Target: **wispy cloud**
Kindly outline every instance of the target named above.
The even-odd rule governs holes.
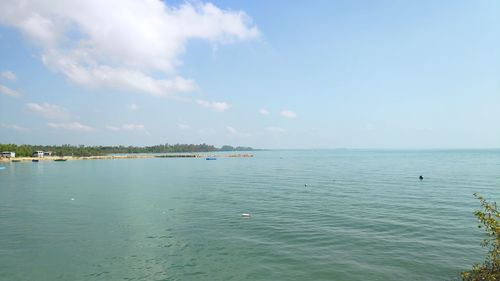
[[[224,102],[211,102],[203,100],[198,99],[196,102],[199,106],[206,108],[212,109],[213,111],[220,112],[224,111],[230,108],[230,106],[228,103]]]
[[[135,104],[131,104],[127,106],[128,109],[132,111],[136,111],[138,108],[139,107]]]
[[[145,130],[145,126],[142,124],[123,124],[122,127],[123,130],[130,131],[141,131]]]
[[[105,127],[109,130],[116,131],[145,131],[146,127],[142,124],[126,123],[127,124],[123,124],[120,126],[113,126],[109,125]]]
[[[270,112],[266,109],[263,108],[259,110],[259,113],[263,115],[270,115]]]
[[[13,97],[18,97],[22,95],[19,92],[9,88],[8,87],[1,84],[0,85],[0,93],[5,95]]]
[[[70,119],[72,116],[70,112],[66,109],[57,105],[51,104],[50,104],[46,102],[41,104],[35,103],[27,103],[26,106],[27,106],[29,110],[38,115],[48,119]]]
[[[9,71],[2,71],[1,73],[0,71],[0,76],[8,80],[12,81],[16,81],[17,77],[16,76],[13,72]]]
[[[272,127],[267,127],[266,130],[271,133],[274,134],[281,134],[285,132],[286,132],[286,130],[282,128],[278,127],[274,127],[270,126]]]
[[[191,126],[183,123],[178,123],[177,125],[179,129],[186,130],[190,130],[191,128]]]
[[[19,126],[14,124],[10,124],[0,123],[0,127],[8,129],[10,129],[18,131],[27,131],[28,129],[21,126]]]
[[[105,127],[109,130],[116,131],[122,130],[121,129],[120,127],[108,125],[108,126]]]
[[[289,110],[283,110],[279,113],[284,117],[287,118],[292,119],[296,118],[297,114],[293,111]]]
[[[198,89],[195,81],[174,75],[177,66],[181,64],[180,57],[185,51],[189,40],[205,40],[214,44],[224,44],[259,37],[259,31],[244,12],[221,9],[212,4],[199,1],[188,1],[178,6],[172,6],[162,1],[111,0],[105,1],[92,0],[84,1],[75,0],[57,1],[31,1],[11,0],[3,4],[8,8],[0,9],[0,22],[14,27],[23,32],[25,36],[41,48],[41,57],[44,64],[49,68],[64,75],[72,82],[87,87],[104,87],[137,91],[156,96],[164,96]],[[159,74],[152,77],[151,73]]]
[[[79,122],[61,123],[55,123],[49,122],[47,125],[52,128],[63,129],[67,130],[76,131],[87,132],[94,131],[94,128],[91,127],[80,123]]]
[[[236,134],[237,132],[238,131],[234,128],[230,126],[226,126],[227,131],[233,134]]]

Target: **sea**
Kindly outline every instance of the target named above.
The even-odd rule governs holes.
[[[208,161],[203,158],[170,158],[25,162],[0,164],[6,168],[0,171],[0,281],[107,280],[399,280],[458,280],[460,272],[471,268],[474,263],[483,261],[487,251],[479,245],[485,236],[473,214],[481,206],[472,193],[478,193],[492,201],[500,201],[500,150],[272,150],[253,152],[254,158],[220,158]]]

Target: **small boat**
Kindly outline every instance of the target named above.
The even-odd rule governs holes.
[[[11,162],[20,162],[22,161],[18,159],[15,159],[11,160]]]
[[[217,158],[215,157],[207,157],[206,160],[217,160]]]
[[[54,161],[60,162],[63,161],[67,161],[67,159],[59,158],[58,159],[54,159]]]
[[[0,170],[3,170],[7,168],[3,166],[0,166]]]
[[[39,162],[39,159],[32,159],[32,162]]]

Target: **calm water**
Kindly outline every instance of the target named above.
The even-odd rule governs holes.
[[[492,199],[500,199],[500,151],[275,151],[257,152],[255,158],[207,160],[201,159],[134,159],[0,164],[7,168],[0,171],[0,280],[263,280],[450,280],[473,263],[481,260],[484,254],[479,244],[482,237],[472,213],[479,206],[471,193],[478,192]],[[252,213],[252,219],[241,218],[241,213]],[[426,178],[422,181],[417,180],[420,173]]]

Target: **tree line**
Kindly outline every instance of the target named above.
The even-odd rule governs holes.
[[[178,153],[201,152],[234,151],[251,151],[255,149],[249,147],[243,147],[239,146],[235,147],[229,145],[225,145],[219,148],[212,145],[202,144],[163,144],[151,146],[137,147],[139,146],[99,146],[71,145],[67,144],[63,145],[27,145],[5,144],[0,144],[0,151],[8,151],[15,152],[17,157],[31,157],[35,151],[51,151],[52,155],[63,156],[75,156],[79,157],[90,156],[98,156],[112,154],[152,153]]]

